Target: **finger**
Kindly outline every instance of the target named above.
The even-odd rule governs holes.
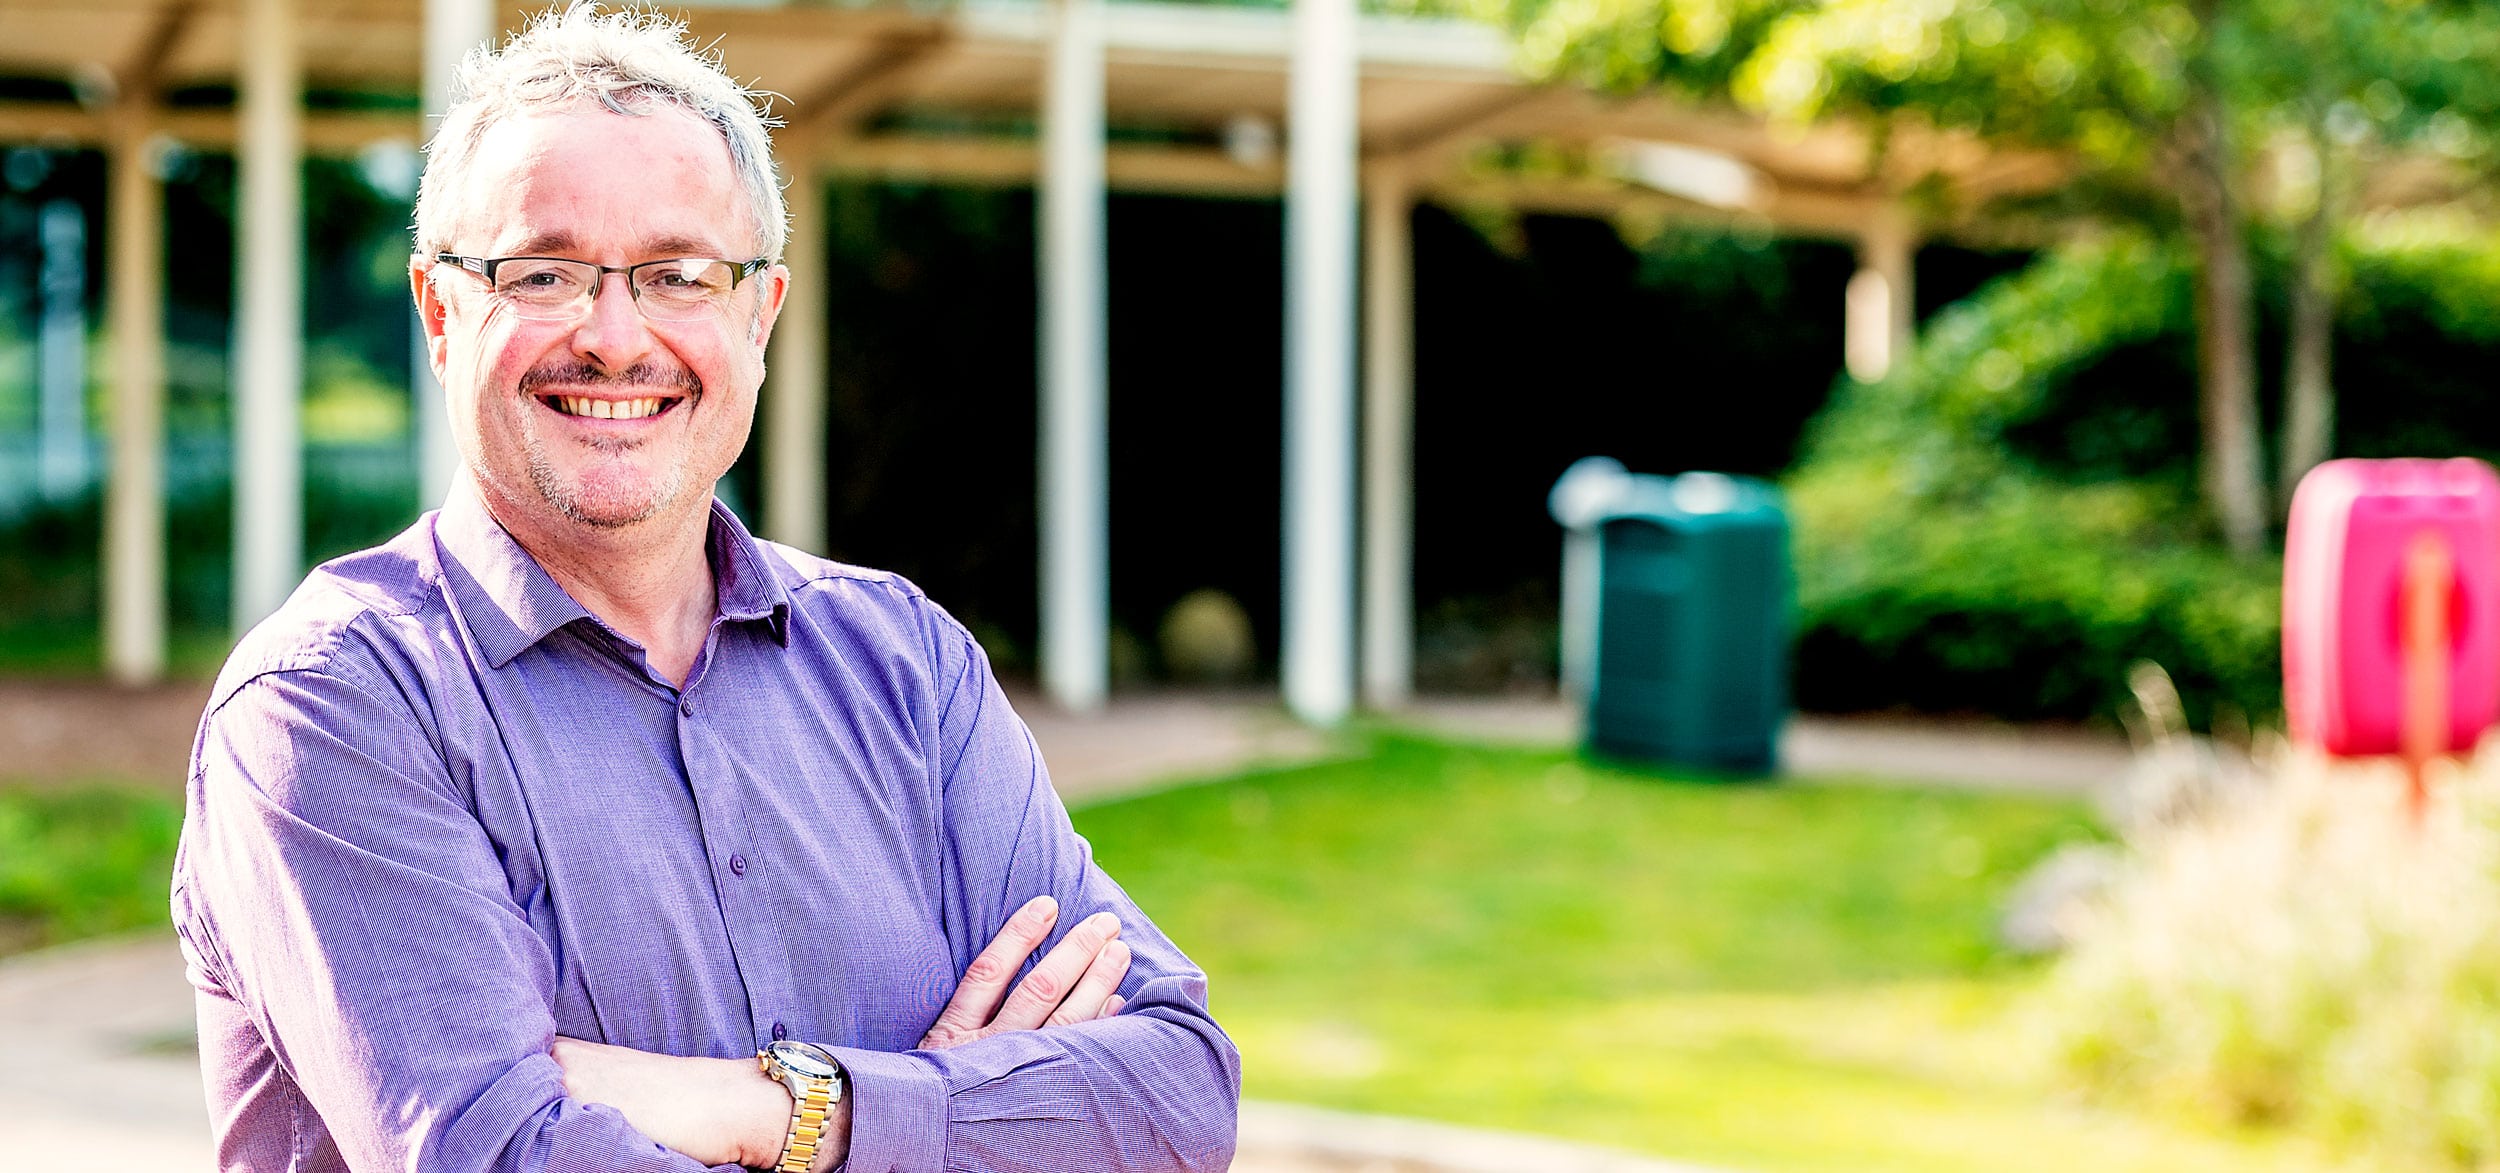
[[[993,1032],[1036,1029],[1045,1023],[1099,954],[1121,929],[1116,915],[1105,912],[1090,916],[1068,932],[1058,945],[1025,977],[1008,996],[988,1028]]]
[[[920,1043],[924,1049],[950,1046],[977,1033],[990,1022],[1012,977],[1041,942],[1046,939],[1059,914],[1055,899],[1047,895],[1035,897],[1011,916],[991,943],[970,964],[949,1001]]]
[[[1126,1001],[1124,997],[1114,994],[1106,1002],[1098,1017],[1104,1019],[1115,1017],[1126,1007]]]
[[[1047,1020],[1047,1025],[1064,1025],[1091,1020],[1099,1016],[1108,1000],[1117,996],[1116,992],[1129,967],[1131,951],[1125,943],[1112,939],[1098,952],[1078,982]]]

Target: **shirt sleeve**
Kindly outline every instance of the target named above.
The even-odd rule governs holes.
[[[196,754],[174,904],[187,947],[269,1048],[276,1068],[327,1131],[348,1166],[359,1169],[544,1171],[617,1170],[692,1173],[705,1167],[640,1135],[614,1109],[568,1100],[552,1057],[554,961],[513,900],[494,845],[466,804],[406,698],[378,680],[360,680],[348,665],[258,675],[210,712]],[[212,1111],[227,1112],[250,1089],[211,1087]],[[229,1145],[228,1160],[253,1165],[252,1145]]]
[[[949,621],[939,621],[940,697],[936,758],[944,791],[947,906],[959,973],[1022,905],[1037,895],[1052,894],[1063,912],[1038,957],[1087,916],[1106,910],[1117,914],[1133,960],[1119,991],[1128,1003],[1116,1018],[996,1036],[947,1050],[894,1054],[835,1048],[852,1077],[854,1104],[847,1173],[1007,1173],[1026,1170],[1224,1170],[1234,1150],[1240,1078],[1238,1051],[1208,1013],[1206,977],[1095,863],[1054,792],[1030,734],[1008,704],[979,649]]]

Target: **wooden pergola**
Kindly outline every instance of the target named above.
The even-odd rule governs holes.
[[[1862,263],[1845,305],[1848,362],[1860,376],[1880,373],[1910,334],[1912,257],[1921,238],[1968,227],[1934,212],[2059,183],[2066,169],[2056,157],[1992,152],[1967,139],[1895,128],[1882,142],[1852,127],[1776,128],[1737,114],[1530,82],[1512,69],[1513,49],[1496,30],[1456,20],[1356,16],[1352,0],[1295,0],[1292,10],[1094,0],[971,0],[942,8],[761,2],[681,6],[732,74],[786,96],[776,147],[798,192],[834,175],[1036,187],[1039,195],[1042,663],[1047,691],[1064,706],[1092,708],[1106,691],[1108,630],[1103,205],[1106,190],[1284,196],[1287,212],[1284,697],[1306,720],[1335,722],[1357,703],[1398,704],[1411,680],[1411,210],[1418,200],[1588,215],[1733,218],[1858,244]],[[78,102],[0,101],[0,141],[99,146],[109,153],[108,243],[113,412],[105,549],[107,666],[118,679],[146,680],[162,672],[165,640],[161,191],[144,157],[158,138],[234,150],[239,164],[235,592],[238,626],[266,616],[301,577],[301,155],[424,140],[429,123],[413,111],[308,112],[305,89],[416,93],[439,112],[457,56],[525,19],[525,9],[476,0],[9,0],[0,17],[0,75],[63,80]],[[807,549],[825,547],[826,342],[820,316],[826,239],[819,199],[792,198],[792,307],[775,338],[763,408],[764,533]],[[440,409],[417,412],[427,501],[439,500],[453,461]],[[1586,163],[1560,176],[1485,165],[1487,147],[1533,147]],[[163,94],[196,85],[233,85],[232,108],[166,107]]]

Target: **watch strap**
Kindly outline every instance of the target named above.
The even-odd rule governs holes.
[[[829,1077],[814,1076],[792,1069],[767,1047],[758,1053],[759,1066],[766,1076],[784,1085],[793,1097],[792,1115],[782,1151],[773,1168],[774,1173],[807,1173],[822,1145],[832,1105],[840,1099],[843,1079],[836,1064],[836,1074]]]
[[[776,1173],[807,1173],[822,1142],[832,1100],[833,1079],[800,1077],[798,1082],[804,1090],[793,1089],[794,1106],[789,1130],[779,1162],[775,1167]]]

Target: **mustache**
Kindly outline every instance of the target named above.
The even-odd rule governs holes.
[[[611,372],[576,359],[572,360],[552,360],[533,367],[520,378],[518,389],[524,396],[534,394],[537,388],[551,384],[586,387],[632,387],[673,389],[690,396],[699,396],[702,392],[701,382],[692,372],[683,368],[665,370],[647,362],[639,362],[621,372]]]

